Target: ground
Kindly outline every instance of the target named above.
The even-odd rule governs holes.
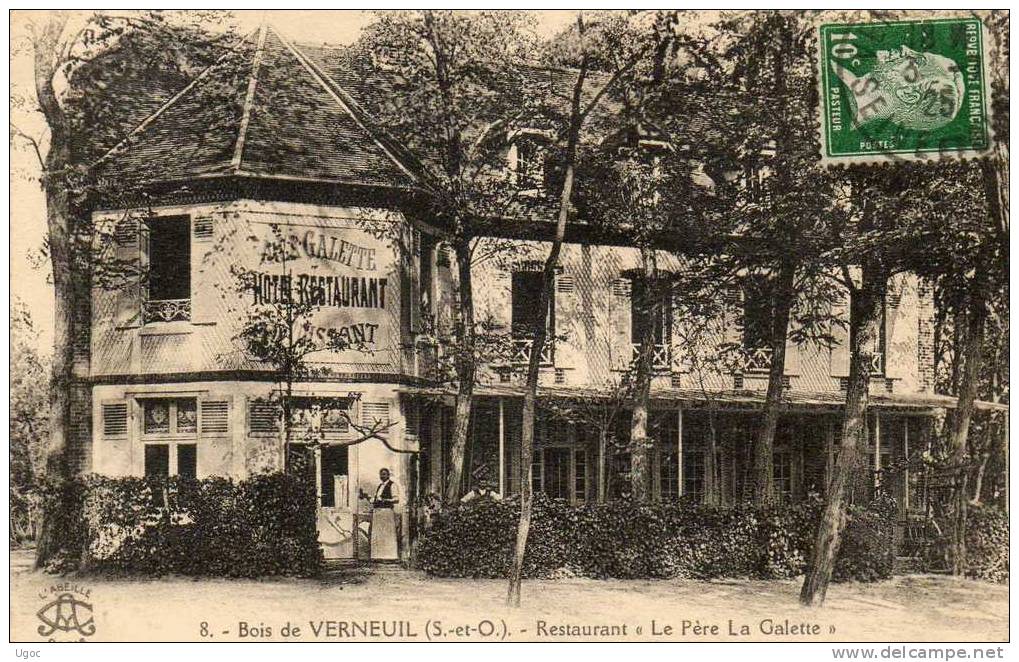
[[[284,641],[283,628],[288,623],[301,629],[292,639],[308,641],[386,638],[396,628],[396,638],[431,640],[495,639],[556,641],[569,639],[570,626],[613,626],[617,628],[575,637],[588,640],[767,641],[1004,641],[1008,639],[1008,586],[930,575],[906,576],[877,584],[833,584],[824,608],[807,609],[797,606],[798,581],[637,581],[572,579],[524,582],[522,609],[511,609],[504,606],[505,581],[440,579],[394,567],[342,569],[313,580],[291,579],[246,580],[170,578],[147,579],[82,576],[61,578],[31,570],[31,552],[15,550],[11,554],[11,640],[40,641],[38,612],[66,591],[92,605],[95,631],[87,640],[234,640],[257,631],[265,640]],[[50,638],[80,638],[80,633],[57,633]]]

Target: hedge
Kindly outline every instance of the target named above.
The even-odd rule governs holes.
[[[966,526],[966,562],[965,573],[968,577],[1000,583],[1008,583],[1009,575],[1009,516],[1004,510],[989,506],[971,506],[968,511]],[[943,544],[948,545],[947,538]]]
[[[47,511],[59,513],[62,548],[48,565],[49,570],[62,572],[70,570],[127,573],[239,577],[282,575],[311,576],[318,572],[321,562],[316,525],[316,500],[313,486],[297,477],[279,473],[258,475],[238,483],[226,478],[189,479],[177,477],[145,478],[113,478],[93,475],[64,483],[60,488],[47,490]]]
[[[526,577],[582,576],[596,578],[788,578],[804,573],[822,507],[816,497],[787,507],[758,508],[747,506],[715,508],[689,503],[638,505],[617,502],[577,507],[536,494],[524,569]],[[446,577],[505,578],[511,561],[519,512],[519,500],[477,499],[439,514],[420,542],[417,552],[418,565],[429,574]],[[865,508],[851,507],[834,573],[834,579],[870,581],[891,577],[894,558],[893,531],[894,516],[888,514],[887,498],[882,498]]]

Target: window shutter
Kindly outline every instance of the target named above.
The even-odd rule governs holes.
[[[553,310],[555,317],[556,349],[554,355],[555,364],[557,368],[577,368],[581,360],[582,344],[581,346],[582,328],[579,313],[578,297],[576,291],[574,276],[566,274],[560,274],[555,277],[555,302]],[[566,373],[562,373],[563,381],[558,383],[565,383]]]
[[[626,278],[617,278],[612,282],[611,289],[612,294],[610,302],[611,314],[611,366],[613,370],[625,370],[629,368],[633,358],[633,351],[631,335],[631,322],[632,312],[631,308],[632,284],[631,280]]]
[[[452,251],[450,247],[447,243],[441,243],[438,248],[436,254],[436,266],[441,268],[452,269]]]
[[[420,230],[412,229],[412,249],[408,266],[410,286],[409,290],[410,302],[410,328],[412,333],[420,333],[422,329],[420,269],[421,251],[422,246]]]
[[[196,217],[193,222],[193,234],[196,241],[204,242],[211,241],[213,237],[213,219],[210,217]]]
[[[274,403],[254,400],[249,402],[248,416],[250,433],[254,434],[275,433],[279,431],[279,407]]]
[[[832,304],[832,317],[842,321],[843,325],[832,323],[831,328],[831,334],[833,338],[833,342],[830,352],[830,375],[834,377],[848,377],[850,360],[849,339],[850,304],[848,291],[843,285],[837,285],[838,292]]]
[[[401,408],[405,424],[404,438],[409,441],[414,442],[418,442],[420,435],[420,408],[417,402],[401,400]]]
[[[514,179],[516,176],[518,165],[518,148],[515,142],[509,146],[507,153],[507,171]]]
[[[384,403],[363,402],[361,406],[361,413],[362,425],[366,427],[370,427],[380,423],[383,425],[389,425],[390,421],[389,414],[389,403]]]
[[[919,309],[920,305],[917,278],[911,275],[901,274],[892,279],[886,299],[885,320],[885,374],[887,378],[904,380],[901,387],[909,392],[919,390]]]
[[[787,334],[786,348],[786,352],[784,364],[784,375],[796,376],[801,374],[801,349],[796,343],[790,339]],[[790,335],[799,328],[795,320],[790,319],[788,333]],[[802,350],[810,351],[810,346],[805,345]]]
[[[509,330],[512,316],[512,307],[513,297],[511,272],[500,269],[489,273],[489,285],[483,294],[483,309],[487,317],[492,323],[495,330],[504,332]]]
[[[724,293],[726,326],[724,333],[724,342],[737,346],[742,348],[745,322],[744,306],[746,293],[742,287],[732,286],[725,289]]]
[[[116,263],[114,268],[123,274],[122,284],[114,293],[116,301],[116,326],[125,326],[140,323],[143,294],[143,279],[141,275],[143,268],[143,260],[147,252],[146,241],[147,233],[143,231],[143,224],[131,216],[119,220],[114,230],[114,258]]]
[[[229,425],[230,405],[229,401],[223,400],[203,400],[200,404],[199,416],[200,418],[200,429],[202,434],[220,434],[229,432]]]
[[[103,437],[119,437],[127,435],[128,423],[128,411],[126,402],[115,402],[117,403],[102,404]]]
[[[681,307],[676,297],[675,292],[673,292],[671,300],[672,330],[671,338],[672,366],[672,372],[689,372],[690,368],[689,359],[685,350],[684,336],[687,329],[683,326],[684,320],[681,314]],[[674,384],[678,388],[678,383]]]

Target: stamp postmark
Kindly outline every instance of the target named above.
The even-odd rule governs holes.
[[[937,158],[946,156],[967,157],[986,153],[991,146],[986,38],[980,18],[969,18],[821,25],[819,38],[822,159],[829,163],[879,162],[888,160]]]

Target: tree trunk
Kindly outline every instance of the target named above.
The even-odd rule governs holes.
[[[708,447],[705,452],[704,465],[704,505],[717,506],[721,504],[721,490],[719,473],[717,465],[718,449],[717,418],[716,411],[712,403],[708,410],[709,433],[708,438]]]
[[[804,605],[823,604],[831,577],[845,521],[845,491],[858,466],[861,449],[866,444],[870,373],[874,349],[878,336],[887,278],[887,273],[872,266],[864,265],[861,288],[852,291],[850,338],[851,362],[842,433],[838,454],[827,486],[824,509],[815,540],[811,559],[800,594],[800,602]]]
[[[541,353],[547,338],[549,303],[553,294],[555,269],[558,263],[570,211],[575,172],[575,158],[582,118],[579,111],[581,93],[586,69],[582,67],[573,91],[573,100],[565,159],[565,169],[559,204],[559,210],[554,239],[543,268],[543,285],[537,305],[543,313],[534,332],[529,356],[526,389],[524,394],[521,439],[521,509],[514,556],[509,583],[507,601],[510,606],[519,607],[521,600],[521,587],[522,571],[533,505],[530,476],[533,453],[535,405]]]
[[[608,432],[606,428],[602,427],[599,431],[598,448],[598,490],[597,495],[598,503],[605,503],[608,490],[606,464],[606,454],[607,438]]]
[[[456,503],[461,496],[465,453],[468,441],[474,384],[476,377],[477,358],[475,348],[474,310],[471,265],[471,251],[468,239],[458,239],[455,244],[455,250],[459,280],[459,303],[461,323],[461,341],[456,360],[458,390],[455,399],[454,425],[450,449],[450,463],[445,492],[445,503],[450,504]]]
[[[34,80],[37,98],[50,132],[50,147],[45,160],[43,178],[46,199],[47,233],[54,288],[54,350],[52,360],[49,399],[50,438],[45,454],[46,476],[59,485],[69,478],[70,468],[67,456],[73,360],[73,305],[74,287],[72,246],[73,234],[73,219],[66,178],[71,161],[69,134],[66,117],[58,101],[53,82],[60,65],[61,37],[68,18],[66,12],[53,12],[48,21],[34,38]],[[42,566],[60,548],[59,532],[53,525],[54,516],[43,509],[36,553],[36,567]]]
[[[952,541],[952,568],[955,575],[964,575],[966,564],[966,547],[965,543],[968,502],[969,457],[968,448],[968,434],[978,387],[984,340],[984,326],[987,316],[987,311],[982,284],[984,280],[979,273],[970,299],[966,316],[966,325],[963,341],[960,345],[962,352],[958,358],[961,362],[958,402],[953,421],[950,440],[952,464],[956,472],[956,482],[954,494],[954,521]]]
[[[644,279],[643,300],[637,302],[639,309],[648,315],[649,323],[644,325],[640,338],[634,376],[634,402],[630,437],[632,494],[635,503],[647,503],[651,497],[651,473],[650,468],[653,440],[648,437],[648,422],[651,383],[654,366],[654,325],[661,308],[658,292],[656,256],[653,248],[642,246],[641,255]]]
[[[507,601],[510,606],[520,607],[522,568],[530,525],[533,504],[530,475],[533,458],[534,426],[536,395],[542,349],[547,339],[547,317],[549,313],[549,303],[553,293],[555,269],[558,263],[570,208],[574,176],[574,163],[577,131],[572,130],[566,160],[566,167],[555,237],[543,270],[543,285],[538,303],[539,309],[545,312],[533,334],[528,364],[527,382],[523,403],[523,414],[521,438],[521,511],[518,527],[515,552],[510,578]]]
[[[782,405],[784,382],[785,363],[789,321],[795,295],[795,264],[788,262],[782,262],[773,294],[773,311],[771,335],[772,356],[769,371],[769,379],[760,428],[753,452],[753,477],[754,503],[767,504],[774,500],[773,473],[773,456],[774,440]]]

